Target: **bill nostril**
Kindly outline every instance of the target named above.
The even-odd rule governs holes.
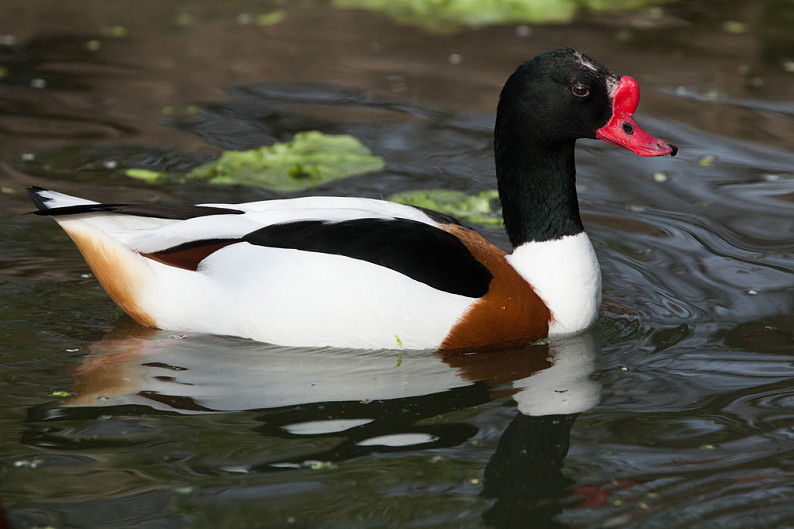
[[[622,128],[624,132],[628,135],[633,135],[634,131],[632,124],[626,122],[622,124]]]

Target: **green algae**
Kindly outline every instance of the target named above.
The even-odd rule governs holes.
[[[244,151],[226,151],[218,159],[197,167],[182,177],[170,177],[165,173],[136,169],[127,169],[125,174],[130,177],[144,180],[151,183],[162,183],[170,181],[203,181],[220,185],[252,185],[278,191],[297,191],[322,185],[328,182],[378,171],[384,168],[383,158],[374,155],[355,137],[348,135],[331,135],[316,131],[297,133],[291,141]]]
[[[498,192],[494,190],[488,190],[473,195],[460,191],[441,189],[428,189],[403,192],[392,195],[389,200],[400,203],[424,208],[447,214],[464,221],[487,226],[502,226],[501,212],[498,206]]]

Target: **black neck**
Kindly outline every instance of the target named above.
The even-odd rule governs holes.
[[[534,143],[518,130],[509,130],[503,122],[501,127],[497,126],[495,141],[495,156],[499,195],[503,210],[506,231],[513,248],[526,242],[553,240],[568,235],[578,234],[584,230],[580,217],[575,182],[574,142],[552,143]]]

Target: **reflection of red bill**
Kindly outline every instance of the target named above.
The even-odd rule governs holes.
[[[611,118],[605,126],[600,128],[595,131],[597,138],[631,151],[640,156],[657,156],[668,155],[675,156],[678,148],[667,141],[651,135],[644,131],[633,118],[633,114],[639,104],[639,86],[636,80],[629,76],[622,76],[613,98],[613,113]]]

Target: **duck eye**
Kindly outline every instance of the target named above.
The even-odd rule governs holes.
[[[585,85],[581,83],[577,83],[572,87],[572,91],[575,96],[580,97],[585,97],[590,94],[589,88]]]

